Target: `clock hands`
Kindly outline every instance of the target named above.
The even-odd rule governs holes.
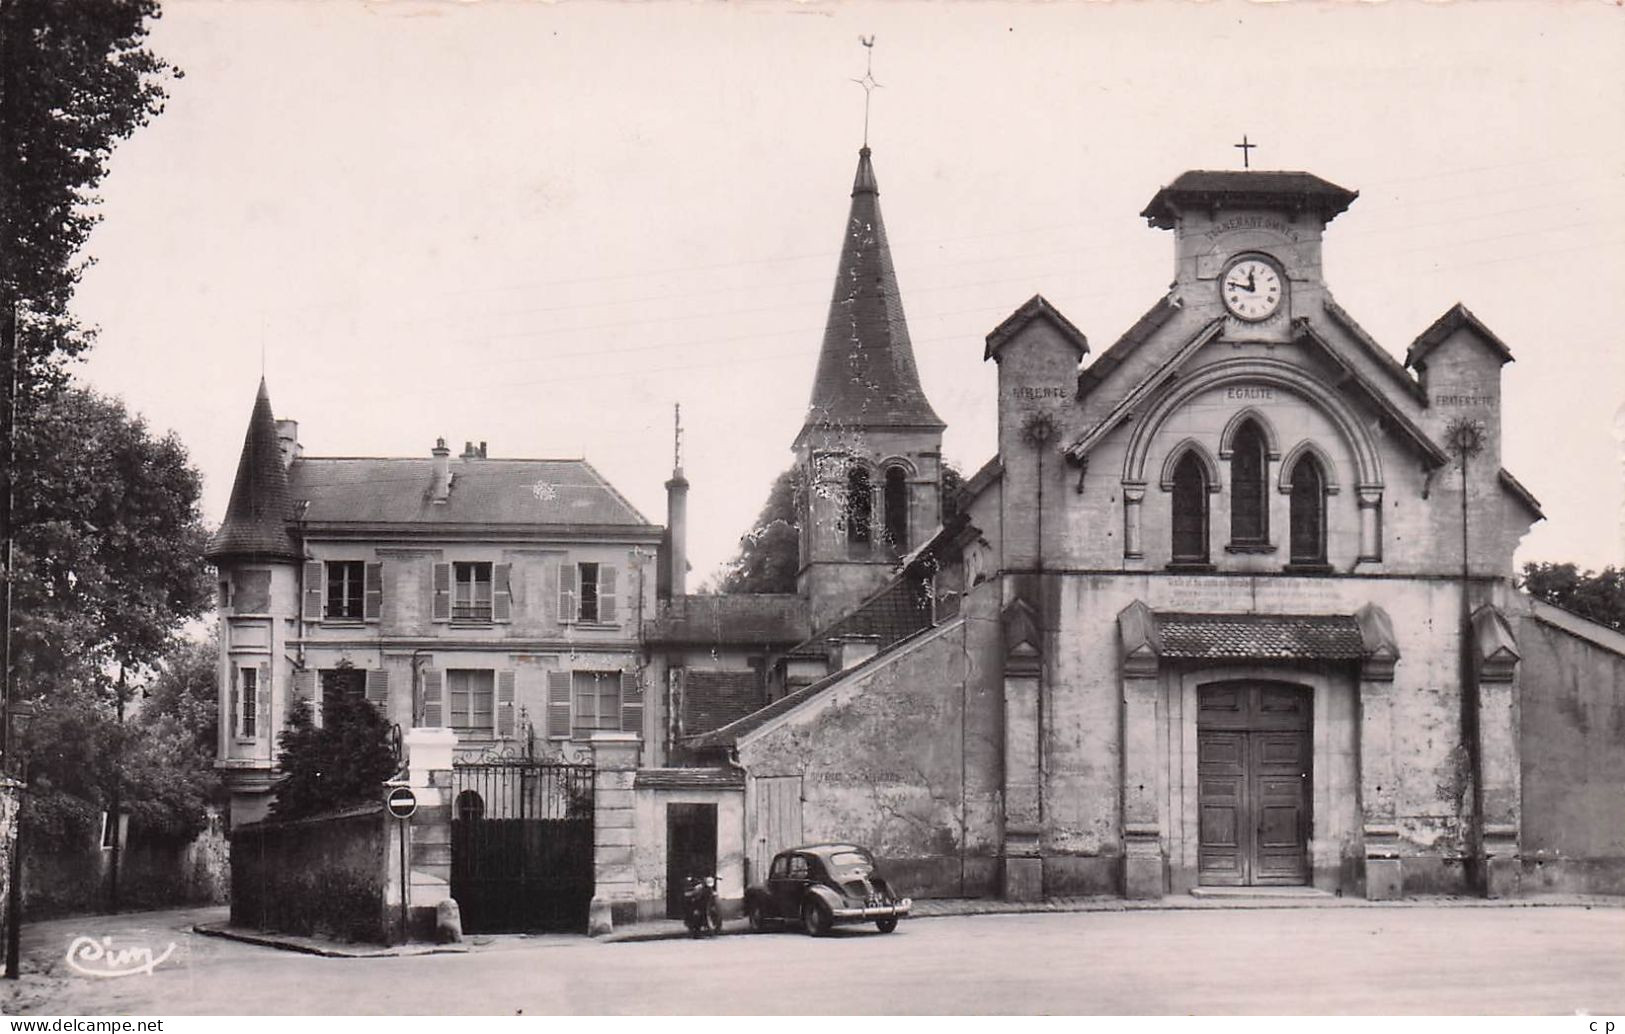
[[[1245,285],[1238,282],[1231,282],[1227,283],[1227,287],[1237,290],[1243,290],[1250,293],[1256,293],[1255,276],[1250,270],[1247,275],[1247,281]]]

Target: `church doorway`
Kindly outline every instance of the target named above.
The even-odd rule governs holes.
[[[1308,837],[1311,826],[1312,692],[1306,687],[1266,680],[1212,682],[1198,688],[1198,720],[1199,884],[1209,886],[1300,885],[1308,883]]]

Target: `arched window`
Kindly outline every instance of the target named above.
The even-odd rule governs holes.
[[[865,467],[855,464],[849,467],[847,478],[846,521],[847,540],[853,543],[867,543],[871,541],[872,531],[872,505],[871,483],[868,471]]]
[[[1255,422],[1249,420],[1237,430],[1232,442],[1231,469],[1231,540],[1234,545],[1266,545],[1269,539],[1267,481],[1267,442]]]
[[[1172,562],[1177,563],[1208,563],[1208,483],[1201,463],[1195,452],[1187,452],[1175,467],[1172,479]]]
[[[456,818],[460,821],[466,822],[478,820],[484,817],[485,805],[480,795],[475,790],[464,790],[456,796]]]
[[[1291,473],[1290,510],[1290,561],[1295,564],[1324,564],[1326,560],[1325,480],[1319,463],[1312,453],[1306,452],[1296,462]]]
[[[886,472],[884,488],[885,530],[888,542],[901,552],[909,548],[908,535],[909,530],[908,489],[905,471],[900,466],[892,466]]]

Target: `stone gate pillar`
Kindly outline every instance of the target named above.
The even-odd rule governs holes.
[[[594,765],[594,869],[595,887],[589,913],[589,934],[596,936],[611,932],[615,924],[636,922],[634,786],[642,739],[635,733],[597,731],[592,734],[591,743]]]
[[[452,768],[456,737],[454,730],[443,728],[412,728],[403,733],[408,765],[408,783],[419,802],[408,829],[409,864],[408,901],[410,906],[408,919],[411,936],[418,939],[428,939],[434,936],[436,928],[436,907],[451,896],[450,885],[451,868]]]
[[[1157,786],[1158,703],[1161,695],[1160,648],[1153,613],[1138,599],[1118,614],[1122,697],[1120,816],[1123,841],[1123,896],[1130,899],[1157,899],[1165,895],[1166,867],[1162,843],[1163,817]]]

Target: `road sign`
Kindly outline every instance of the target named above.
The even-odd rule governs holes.
[[[412,788],[404,786],[397,786],[390,791],[386,798],[386,805],[391,815],[399,819],[407,819],[413,815],[417,806],[417,800]]]

